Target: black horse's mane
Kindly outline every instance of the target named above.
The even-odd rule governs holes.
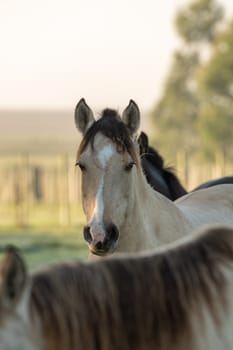
[[[149,147],[149,143],[148,136],[142,131],[139,136],[137,141],[138,141],[140,153],[141,158],[142,157],[147,157],[154,166],[158,167],[158,168],[163,170],[164,168],[164,161],[161,155],[155,149],[150,146]]]
[[[170,199],[174,200],[186,194],[187,192],[182,185],[176,176],[175,171],[173,167],[165,167],[163,157],[153,148],[149,144],[148,136],[142,131],[138,138],[138,141],[141,159],[145,158],[148,162],[151,169],[155,169],[159,171],[167,187],[170,194]],[[153,181],[151,176],[150,178],[152,187],[156,189],[156,185]],[[148,180],[147,173],[147,169],[145,165],[144,172]],[[144,164],[142,161],[142,167]],[[156,177],[154,180],[156,181]]]
[[[184,195],[188,193],[182,185],[176,175],[176,173],[173,167],[168,167],[164,165],[164,161],[161,155],[152,147],[149,144],[148,136],[142,131],[137,140],[138,141],[142,166],[146,177],[148,182],[156,191],[160,192],[169,198],[175,200]],[[222,184],[233,184],[233,176],[226,176],[224,177],[218,178],[204,183],[193,189],[191,192],[202,189]],[[163,182],[167,189],[167,192],[162,191],[161,184],[161,178]],[[164,191],[164,185],[163,188]]]

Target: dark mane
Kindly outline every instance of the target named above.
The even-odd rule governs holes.
[[[77,158],[78,160],[80,156],[86,148],[89,143],[91,143],[91,147],[94,148],[94,139],[97,133],[101,133],[112,141],[117,145],[117,149],[119,153],[127,151],[135,162],[138,163],[137,157],[135,151],[133,142],[130,136],[129,131],[117,112],[117,111],[110,109],[105,109],[102,113],[101,118],[94,122],[90,128],[87,131],[82,140],[78,150]]]
[[[202,309],[206,307],[217,328],[221,320],[218,313],[219,307],[227,312],[226,290],[227,282],[224,275],[223,267],[233,263],[233,230],[225,228],[215,228],[204,234],[196,235],[192,241],[155,254],[138,257],[124,257],[107,259],[87,264],[79,263],[59,265],[36,274],[32,278],[32,290],[31,299],[32,315],[39,315],[45,339],[49,342],[48,349],[125,350],[137,350],[154,349],[156,344],[158,349],[163,350],[173,348],[185,349],[194,340],[193,320],[203,321]]]
[[[175,174],[174,170],[172,167],[168,167],[163,170],[163,175],[166,182],[170,191],[172,200],[175,200],[180,197],[186,194],[187,194],[187,192]]]
[[[137,140],[138,141],[142,166],[147,180],[150,184],[155,190],[160,192],[169,198],[174,200],[188,193],[187,192],[182,185],[177,177],[173,168],[171,167],[165,167],[163,158],[158,152],[157,150],[150,146],[147,134],[143,132],[141,132]],[[166,191],[164,186],[166,186]]]
[[[120,120],[121,121],[120,117],[117,111],[112,109],[107,108],[103,110],[101,114],[101,117],[104,118],[116,118]]]
[[[137,140],[137,141],[139,145],[140,156],[143,157],[147,157],[154,166],[160,169],[163,169],[164,167],[164,161],[160,154],[155,149],[150,146],[149,147],[149,142],[147,134],[143,132],[141,132]]]

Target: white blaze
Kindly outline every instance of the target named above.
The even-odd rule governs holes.
[[[114,148],[112,144],[111,144],[104,146],[99,152],[97,156],[98,160],[103,168],[104,170],[108,162],[112,156],[114,152]]]
[[[102,175],[100,181],[99,186],[96,197],[94,213],[93,214],[95,221],[99,224],[101,224],[103,220],[104,207],[103,196],[104,177],[104,175]]]
[[[99,187],[96,196],[96,202],[93,214],[93,217],[92,222],[93,222],[99,226],[101,226],[102,222],[103,222],[104,206],[103,196],[104,180],[104,175],[105,169],[114,152],[114,148],[112,144],[104,146],[97,155],[97,158],[101,166],[103,173],[100,179],[99,183]]]

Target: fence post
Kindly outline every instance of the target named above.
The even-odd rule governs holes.
[[[14,173],[13,184],[13,200],[14,212],[14,216],[15,226],[18,227],[23,227],[24,225],[24,219],[23,200],[22,188],[20,185],[20,173],[19,166],[16,166],[15,165],[13,175]]]

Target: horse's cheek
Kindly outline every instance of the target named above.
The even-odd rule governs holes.
[[[121,225],[122,225],[125,220],[127,215],[127,211],[129,199],[129,185],[126,180],[124,183],[124,186],[122,187],[122,191],[116,191],[117,198],[115,198],[115,210],[117,218],[118,224]]]
[[[82,202],[83,210],[88,221],[90,219],[93,209],[93,205],[94,201],[92,200],[91,199],[90,192],[89,194],[87,190],[83,191],[82,196]]]

